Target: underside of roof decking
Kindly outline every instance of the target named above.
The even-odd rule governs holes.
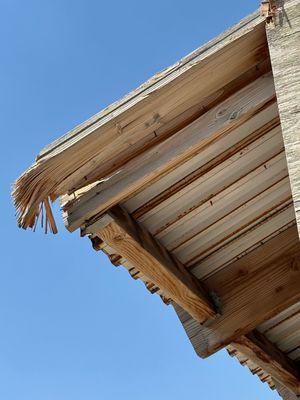
[[[167,304],[172,303],[197,353],[204,358],[225,347],[272,388],[300,395],[300,261],[299,222],[297,204],[299,195],[298,148],[293,147],[293,142],[300,142],[299,135],[293,136],[299,120],[297,112],[288,110],[286,103],[300,100],[299,79],[300,62],[296,63],[299,33],[294,27],[300,24],[300,1],[292,0],[279,13],[281,25],[267,28],[268,44],[264,19],[256,13],[170,68],[153,78],[119,102],[109,107],[43,150],[34,166],[19,177],[14,194],[19,214],[19,225],[25,228],[34,226],[44,207],[47,227],[56,230],[48,199],[60,197],[66,226],[71,232],[80,227],[82,234],[89,236],[95,249],[104,251],[114,265],[124,265],[134,279],[142,279],[150,292],[160,295]],[[295,87],[295,101],[288,82],[290,98],[285,94],[284,74],[278,66],[286,55],[285,40],[289,41],[289,49],[292,59],[285,72]],[[282,52],[278,60],[278,45]]]

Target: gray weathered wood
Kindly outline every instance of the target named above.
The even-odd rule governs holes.
[[[273,23],[268,24],[266,29],[270,55],[273,72],[279,112],[280,116],[282,131],[286,153],[288,168],[299,235],[300,233],[300,1],[294,1],[279,10]]]

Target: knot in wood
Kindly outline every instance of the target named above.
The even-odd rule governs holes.
[[[115,235],[114,236],[114,240],[117,241],[121,241],[125,239],[125,234],[120,233]]]

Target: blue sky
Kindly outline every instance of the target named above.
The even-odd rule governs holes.
[[[221,2],[154,0],[150,1],[52,0],[0,0],[0,20],[1,61],[0,65],[1,162],[1,181],[0,344],[0,398],[7,400],[36,400],[153,399],[194,399],[267,400],[280,398],[223,351],[204,361],[196,356],[172,308],[164,305],[157,296],[149,294],[141,283],[132,280],[124,269],[112,267],[104,256],[93,251],[88,240],[80,238],[78,232],[71,235],[64,228],[59,217],[59,234],[54,236],[22,231],[16,227],[10,193],[12,182],[32,161],[42,147],[138,85],[156,72],[166,67],[227,28],[258,7],[259,0]]]

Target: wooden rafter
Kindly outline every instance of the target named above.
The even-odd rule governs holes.
[[[228,85],[241,75],[257,68],[260,76],[260,66],[267,58],[267,49],[263,23],[257,11],[235,26],[178,62],[174,65],[157,74],[127,96],[94,116],[45,148],[39,155],[36,161],[16,182],[13,194],[17,211],[19,225],[24,228],[33,227],[40,210],[39,206],[48,196],[52,201],[60,196],[111,175],[119,169],[123,163],[138,155],[145,146],[151,146],[174,133],[178,126],[184,126],[204,112],[217,99],[222,98],[224,86]]]
[[[207,308],[208,300],[203,290],[199,291],[191,274],[156,240],[152,237],[148,231],[135,221],[122,208],[116,207],[98,221],[87,227],[84,233],[92,234],[97,236],[163,291],[177,304],[187,311],[192,318],[201,323],[209,319],[204,325],[197,327],[197,351],[203,358],[208,356],[256,328],[256,326],[280,312],[287,307],[300,300],[300,244],[290,241],[290,247],[282,254],[278,255],[275,259],[271,257],[269,263],[263,263],[256,267],[256,263],[245,273],[238,268],[234,274],[230,268],[218,271],[211,280],[207,280],[206,285],[209,291],[218,295],[222,305],[222,314],[213,318],[212,308]],[[268,244],[264,244],[258,251],[259,255],[268,250]],[[277,239],[273,239],[274,246]],[[226,279],[228,272],[230,279]]]
[[[246,360],[248,359],[259,367],[259,369],[270,375],[274,381],[279,382],[293,392],[299,394],[300,386],[300,374],[299,365],[295,363],[290,359],[262,334],[256,330],[254,330],[237,338],[234,342],[230,343],[230,354],[234,356],[236,352],[242,353]],[[191,319],[183,309],[175,305],[175,309],[182,323],[188,333],[196,351],[201,356],[198,352],[199,348],[198,344],[199,340],[199,332],[201,332],[201,328],[197,322]]]
[[[207,146],[218,140],[264,108],[274,97],[274,89],[272,75],[267,74],[234,94],[217,106],[213,108],[185,128],[180,130],[171,137],[155,146],[126,164],[120,171],[110,178],[89,190],[75,201],[71,201],[64,206],[65,212],[65,220],[67,228],[72,231],[83,225],[86,220],[106,211],[111,207],[129,197],[139,190],[178,166]],[[99,193],[101,193],[101,201],[99,201]]]
[[[300,394],[300,372],[298,366],[286,356],[272,343],[263,335],[256,330],[255,330],[245,335],[240,337],[230,344],[253,362],[262,368],[265,372],[269,373],[272,377],[280,382],[291,390],[296,394]]]
[[[202,357],[207,357],[254,329],[261,323],[277,314],[289,306],[300,300],[300,243],[294,239],[295,235],[294,228],[289,228],[290,233],[288,235],[284,232],[269,242],[262,245],[252,253],[228,267],[215,273],[212,277],[205,281],[206,287],[210,290],[216,292],[222,301],[222,314],[203,326],[196,324],[190,317],[184,316],[181,319],[197,353]],[[276,246],[280,246],[280,241],[291,241],[290,247],[280,254],[276,253]],[[268,252],[274,252],[275,258],[271,253],[269,262],[264,261],[263,257],[268,258]]]
[[[108,214],[87,228],[85,233],[89,233],[97,236],[124,258],[133,266],[163,291],[165,295],[169,297],[175,302],[180,305],[194,318],[201,323],[216,316],[213,306],[204,290],[195,278],[182,266],[180,262],[173,257],[144,229],[136,223],[133,220],[125,211],[118,207],[114,207]]]

